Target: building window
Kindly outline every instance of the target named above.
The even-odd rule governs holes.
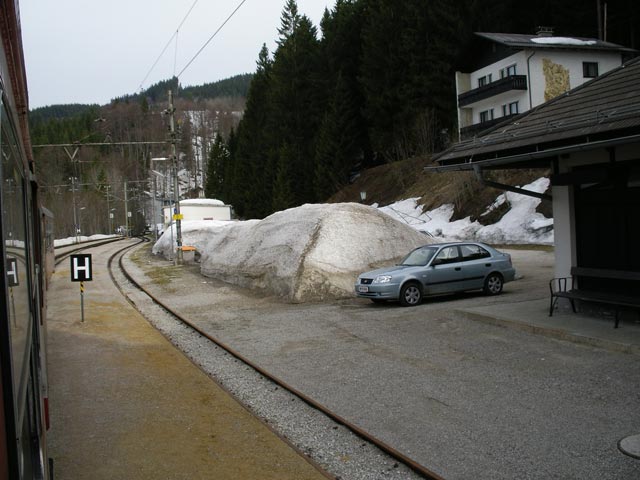
[[[594,78],[598,76],[598,63],[596,62],[583,62],[583,77],[586,78]]]
[[[492,74],[489,74],[478,78],[478,87],[482,87],[492,82]]]
[[[516,75],[516,64],[514,64],[500,70],[500,77],[501,79],[507,77]]]
[[[517,114],[518,112],[518,101],[514,102],[510,102],[512,103],[502,105],[502,116],[505,117],[511,115]]]
[[[480,112],[480,123],[484,123],[486,122],[494,119],[494,109],[491,109]]]

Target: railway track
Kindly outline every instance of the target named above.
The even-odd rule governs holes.
[[[55,264],[57,265],[74,253],[82,251],[87,249],[104,245],[116,242],[123,240],[124,237],[114,237],[116,238],[111,238],[84,242],[75,244],[67,245],[55,248]]]
[[[126,253],[146,240],[141,238],[140,242],[123,247],[111,255],[108,261],[109,273],[114,283],[131,303],[137,306],[138,301],[132,300],[130,294],[122,287],[121,282],[116,278],[120,272],[133,288],[145,296],[158,306],[176,322],[196,333],[201,337],[225,352],[239,362],[273,384],[276,389],[280,388],[301,401],[309,407],[325,416],[336,424],[344,427],[359,438],[383,452],[396,462],[392,468],[396,469],[401,465],[405,467],[417,478],[442,480],[442,477],[425,467],[331,410],[264,369],[231,347],[197,326],[142,286],[127,269],[123,260]],[[310,451],[301,451],[315,461]],[[336,478],[346,478],[339,474]],[[276,433],[281,434],[276,429],[272,428]],[[285,435],[287,441],[291,442]],[[296,444],[291,445],[297,448]]]

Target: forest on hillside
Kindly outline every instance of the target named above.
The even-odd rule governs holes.
[[[179,155],[181,166],[192,180],[183,195],[197,195],[203,187],[207,196],[230,203],[240,218],[261,218],[275,211],[305,203],[324,201],[344,186],[357,171],[384,163],[411,157],[425,157],[455,141],[455,98],[454,73],[473,40],[473,32],[535,33],[538,26],[552,27],[556,35],[601,38],[630,47],[640,47],[640,2],[628,0],[603,1],[541,0],[532,3],[513,0],[403,0],[338,0],[317,26],[299,11],[295,0],[284,0],[276,50],[270,53],[265,46],[258,52],[255,73],[234,77],[233,87],[176,89],[180,132]],[[124,96],[103,107],[92,107],[64,120],[58,117],[36,122],[31,133],[35,144],[105,140],[162,140],[166,138],[166,91],[177,84],[174,79],[159,83],[141,94]],[[145,182],[152,156],[166,156],[167,147],[144,146],[82,148],[77,161],[70,163],[68,154],[57,148],[37,149],[40,175],[47,185],[67,184],[70,176],[97,198],[106,196],[96,185],[108,185],[115,201],[123,196],[122,181]]]
[[[455,141],[456,106],[454,72],[463,60],[476,31],[534,34],[539,26],[552,27],[558,36],[604,37],[603,21],[605,8],[607,13],[607,40],[632,47],[639,45],[639,2],[623,0],[609,2],[564,0],[527,2],[511,0],[462,0],[455,2],[440,0],[338,0],[333,8],[325,13],[318,30],[307,17],[299,13],[295,0],[288,0],[283,10],[275,52],[261,51],[242,120],[237,130],[226,141],[226,150],[219,158],[210,158],[209,194],[233,204],[239,216],[260,218],[275,211],[309,202],[323,201],[347,184],[351,176],[360,170],[383,163],[418,156],[426,157]]]
[[[30,130],[42,202],[55,214],[56,238],[74,235],[79,228],[81,234],[112,233],[119,227],[129,223],[134,231],[141,231],[147,223],[153,222],[149,196],[155,182],[158,194],[158,202],[167,203],[173,196],[173,171],[169,162],[150,160],[154,158],[167,158],[170,154],[167,107],[167,93],[170,88],[180,93],[175,100],[177,140],[182,198],[198,197],[203,187],[204,178],[202,174],[216,131],[227,137],[240,120],[251,75],[242,75],[198,87],[189,87],[190,95],[183,95],[175,79],[159,82],[140,94],[120,96],[107,105],[57,105],[35,109],[29,113]],[[154,178],[149,172],[152,168],[165,177]],[[127,211],[131,211],[131,218],[127,221]]]

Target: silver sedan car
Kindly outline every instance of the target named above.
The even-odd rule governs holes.
[[[426,245],[411,251],[398,265],[366,272],[359,275],[355,287],[356,296],[370,299],[375,302],[390,300],[398,301],[404,306],[414,306],[420,304],[424,296],[481,289],[488,295],[496,295],[501,293],[504,283],[514,280],[515,274],[510,255],[499,251],[483,243],[471,242],[457,242]]]

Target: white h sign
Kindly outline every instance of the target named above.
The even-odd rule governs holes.
[[[76,254],[71,256],[71,281],[77,282],[88,281],[92,281],[92,274],[91,265],[92,263],[91,254]]]

